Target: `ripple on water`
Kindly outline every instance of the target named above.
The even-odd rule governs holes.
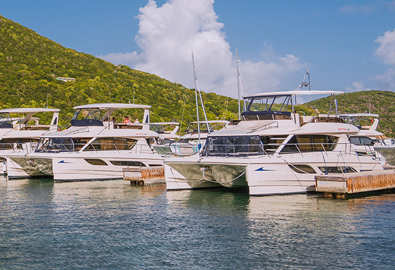
[[[36,269],[87,269],[91,268],[106,269],[154,268],[159,269],[223,269],[304,268],[311,269],[334,268],[370,268],[391,269],[395,262],[392,256],[395,236],[394,210],[395,194],[346,200],[336,200],[321,198],[314,195],[302,195],[259,197],[250,197],[244,192],[231,192],[227,190],[181,191],[166,192],[162,187],[142,187],[130,186],[126,181],[112,181],[69,183],[56,183],[46,180],[19,180],[0,183],[0,268],[11,269],[23,268]]]

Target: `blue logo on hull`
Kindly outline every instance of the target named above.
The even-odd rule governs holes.
[[[57,163],[69,163],[71,162],[66,162],[63,160],[62,160]]]
[[[265,167],[261,167],[261,168],[254,170],[257,171],[274,171],[272,170],[267,170],[263,168]]]

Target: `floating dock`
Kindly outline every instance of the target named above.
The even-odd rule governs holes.
[[[390,190],[395,189],[395,170],[387,170],[385,171],[375,171],[355,173],[349,173],[337,176],[327,175],[315,176],[316,187],[316,191],[320,193],[324,193],[324,195],[330,197],[343,198],[347,198],[347,196],[354,194],[360,194],[374,192],[378,192]]]
[[[164,166],[159,166],[161,167],[153,167],[131,168],[124,168],[123,171],[123,179],[130,182],[131,185],[152,185],[165,184]]]

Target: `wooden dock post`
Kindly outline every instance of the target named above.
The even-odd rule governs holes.
[[[123,179],[130,182],[131,185],[148,185],[163,184],[165,183],[164,168],[163,166],[160,166],[156,167],[151,167],[129,168],[123,168]]]
[[[339,174],[338,176],[330,175],[325,175],[315,176],[316,187],[316,191],[323,193],[327,197],[346,198],[347,195],[382,191],[386,190],[395,189],[395,171],[391,170],[387,170],[385,171],[374,171],[355,173]]]

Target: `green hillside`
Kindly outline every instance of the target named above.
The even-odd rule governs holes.
[[[64,47],[0,15],[0,108],[31,107],[48,107],[61,109],[61,125],[68,125],[72,117],[74,111],[72,107],[84,104],[93,103],[131,102],[151,105],[151,122],[174,121],[182,122],[183,129],[191,121],[196,121],[195,95],[194,90],[188,89],[179,84],[173,83],[154,75],[135,70],[123,65],[117,66],[88,54],[78,52]],[[339,112],[344,113],[369,111],[373,113],[377,113],[381,115],[380,130],[391,137],[395,137],[395,93],[382,91],[366,91],[346,94],[337,96],[339,105]],[[202,92],[203,98],[209,120],[224,119],[230,120],[237,118],[237,100],[225,96]],[[305,104],[317,107],[322,112],[328,109],[329,98],[324,98]],[[303,105],[299,105],[295,108],[299,113],[312,114],[316,112]],[[57,77],[75,78],[75,81],[66,82],[58,80]],[[42,115],[40,120],[48,124],[50,115]],[[120,117],[128,112],[121,111],[115,116]],[[142,112],[138,115],[133,113],[133,117],[142,118]]]
[[[361,113],[369,112],[381,115],[380,116],[379,130],[389,137],[395,137],[395,93],[391,91],[381,91],[374,90],[370,91],[366,91],[349,93],[338,95],[336,96],[338,101],[338,113]],[[327,97],[306,103],[306,105],[318,108],[320,112],[327,112],[330,101],[330,97]]]
[[[151,105],[151,122],[168,121],[183,121],[184,128],[187,122],[196,120],[195,97],[194,90],[187,89],[180,84],[172,83],[157,76],[135,70],[123,65],[117,66],[88,54],[78,52],[64,47],[10,20],[0,16],[0,108],[27,107],[42,107],[47,106],[47,99],[49,107],[61,109],[61,125],[67,125],[72,117],[74,111],[71,107],[91,103],[110,103],[114,102],[144,104]],[[210,120],[221,119],[235,119],[237,111],[237,101],[224,96],[217,95],[213,93],[203,93],[203,99],[205,103],[207,115]],[[56,79],[56,77],[74,78],[75,82],[64,82]],[[49,116],[42,116],[45,123],[49,121]],[[142,111],[140,115],[133,116],[142,118]],[[119,117],[125,112],[118,112]]]

